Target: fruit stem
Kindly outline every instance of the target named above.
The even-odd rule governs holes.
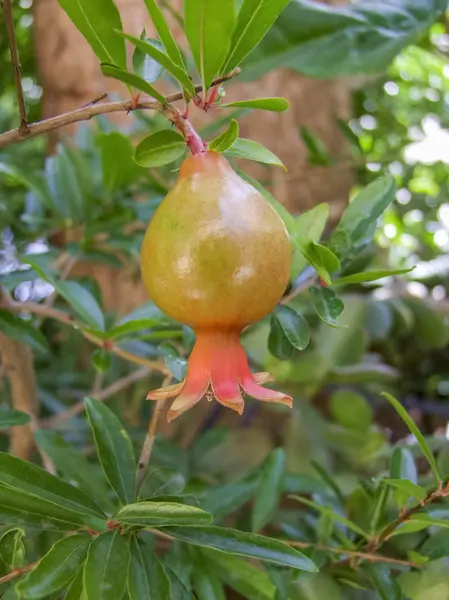
[[[177,109],[171,106],[168,106],[163,113],[173,124],[183,136],[192,155],[196,155],[206,151],[206,147],[202,139],[193,127],[191,123],[186,116],[185,116]]]

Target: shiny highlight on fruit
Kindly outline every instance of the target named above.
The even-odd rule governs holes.
[[[171,317],[193,328],[196,335],[196,342],[189,360],[185,379],[180,383],[150,392],[148,398],[154,400],[175,397],[167,418],[171,420],[190,408],[204,396],[210,400],[214,398],[223,405],[242,413],[244,406],[241,390],[256,399],[292,405],[292,400],[288,395],[260,386],[269,378],[267,373],[252,374],[240,338],[241,329],[270,313],[284,293],[289,279],[291,256],[290,243],[284,224],[272,207],[258,191],[236,174],[224,157],[212,151],[206,151],[187,158],[182,164],[176,184],[164,199],[150,222],[142,247],[141,258],[142,275],[150,296],[157,306]]]

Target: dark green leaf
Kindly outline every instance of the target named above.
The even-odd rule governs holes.
[[[316,206],[302,213],[293,222],[292,228],[288,231],[298,247],[298,251],[294,252],[292,259],[291,274],[292,281],[306,268],[308,264],[313,258],[308,251],[309,246],[311,241],[318,242],[322,236],[329,214],[329,205],[325,203],[321,203]]]
[[[313,562],[300,552],[277,540],[256,534],[243,532],[232,529],[212,526],[208,527],[169,527],[166,532],[174,537],[191,544],[214,548],[232,554],[243,555],[282,564],[297,569],[313,572],[317,570]]]
[[[83,565],[78,571],[78,572],[67,589],[66,596],[65,594],[64,600],[84,600],[83,569]]]
[[[307,320],[294,309],[288,306],[278,305],[275,309],[273,314],[279,322],[283,330],[291,345],[297,349],[302,350],[306,348],[309,342],[310,338],[309,326]]]
[[[97,348],[92,355],[92,363],[97,372],[104,373],[108,371],[110,367],[111,363],[111,356],[108,350],[106,350],[103,348]]]
[[[61,5],[75,25],[84,36],[101,62],[109,62],[126,69],[126,53],[124,40],[113,33],[115,29],[121,30],[122,26],[119,12],[114,4],[113,0],[100,0],[93,2],[90,0],[58,0]]]
[[[367,432],[373,421],[373,412],[371,406],[364,396],[358,393],[348,389],[340,389],[333,393],[330,400],[329,407],[331,413],[335,421],[343,427],[357,431]]]
[[[339,270],[340,266],[340,262],[334,253],[326,247],[320,244],[310,241],[306,249],[305,255],[311,264],[326,283],[330,286],[331,280],[329,274]]]
[[[148,55],[138,48],[135,48],[133,55],[133,67],[134,73],[143,79],[148,83],[151,84],[158,80],[162,75],[164,71],[164,67]],[[160,50],[163,50],[163,45],[157,40],[145,37],[145,29],[140,38],[150,43]]]
[[[377,563],[369,566],[369,570],[373,584],[381,599],[384,600],[403,600],[403,595],[398,582],[397,578],[393,576],[391,569],[385,564]]]
[[[31,419],[30,415],[24,412],[18,410],[5,408],[0,410],[0,429],[4,428],[8,428],[12,426],[18,426],[23,425],[29,423]]]
[[[255,141],[242,138],[238,138],[226,152],[226,155],[239,157],[262,163],[281,167],[285,170],[287,169],[280,159],[269,150],[262,145]]]
[[[81,451],[76,450],[72,445],[65,441],[63,437],[54,431],[46,430],[39,430],[35,432],[35,440],[39,447],[51,458],[57,469],[67,480],[75,482],[102,506],[105,510],[109,512],[113,509],[113,505],[108,496],[108,488],[100,468],[94,465],[87,460]]]
[[[407,273],[412,271],[414,267],[413,268],[392,270],[376,270],[363,272],[350,275],[332,280],[332,285],[346,285],[350,284],[367,282],[376,281],[383,278]]]
[[[175,502],[141,501],[141,502],[130,504],[121,508],[114,518],[117,522],[144,527],[180,525],[196,525],[209,524],[212,520],[212,515],[195,506],[180,504]]]
[[[188,91],[191,96],[195,96],[195,90],[192,82],[182,66],[177,64],[166,54],[151,44],[134,36],[119,33],[134,45],[145,53],[149,55],[161,65]]]
[[[156,468],[148,470],[143,481],[139,493],[139,499],[143,499],[155,496],[177,495],[184,489],[186,482],[184,476],[180,473],[171,469],[165,468]]]
[[[124,188],[135,182],[144,173],[143,169],[139,167],[133,159],[134,149],[128,137],[117,131],[101,134],[98,138],[98,143],[101,153],[101,160],[103,177],[103,181],[106,188],[112,191]]]
[[[184,62],[180,50],[173,37],[163,14],[156,1],[157,0],[144,0],[153,24],[165,49],[166,53],[175,64],[184,69]]]
[[[97,449],[99,460],[110,485],[122,503],[127,504],[134,501],[136,494],[136,482],[135,478],[136,464],[133,448],[127,433],[118,418],[101,402],[92,398],[87,398],[85,402],[87,414]]]
[[[416,485],[418,482],[418,476],[417,469],[413,455],[407,448],[398,448],[400,447],[394,449],[390,460],[389,473],[389,477],[392,479],[404,479]],[[402,508],[409,498],[409,493],[396,489],[394,493],[395,498],[399,507]]]
[[[263,110],[278,112],[282,112],[288,110],[290,106],[289,102],[285,98],[277,97],[271,97],[267,98],[260,98],[237,101],[218,105],[222,108],[239,107]]]
[[[405,493],[407,499],[410,497],[416,498],[417,500],[422,501],[426,499],[427,493],[425,489],[415,484],[410,481],[403,479],[382,479],[381,481],[388,484],[397,489]]]
[[[423,435],[410,416],[400,402],[390,394],[384,391],[381,395],[388,400],[388,401],[393,407],[408,427],[410,431],[415,437],[434,474],[437,483],[439,483],[443,480],[439,472],[435,458],[433,454],[425,440]]]
[[[221,70],[222,73],[227,73],[231,71],[240,64],[259,43],[287,5],[290,0],[244,0],[237,17],[237,22],[233,35],[229,53]]]
[[[300,127],[300,133],[301,137],[308,151],[308,162],[313,165],[318,166],[329,166],[331,163],[331,159],[323,142],[317,135],[316,133],[305,127]]]
[[[99,536],[91,543],[84,569],[84,592],[87,600],[122,600],[125,593],[127,583],[128,567],[130,559],[130,551],[127,543],[119,531],[110,531]]]
[[[338,319],[344,309],[344,304],[340,299],[336,297],[335,293],[327,287],[319,286],[312,286],[309,290],[314,307],[319,317],[328,324],[333,327],[339,327],[340,325]]]
[[[285,453],[281,447],[272,451],[265,462],[261,470],[258,483],[255,494],[252,516],[252,529],[257,532],[263,528],[270,520],[273,516],[277,508],[283,487],[283,483],[285,463]]]
[[[18,527],[7,530],[1,537],[0,540],[0,555],[3,562],[10,571],[20,567],[24,565],[25,551],[25,547],[22,539],[25,534],[25,529]]]
[[[170,600],[171,596],[169,580],[162,564],[156,555],[145,548],[141,547],[136,537],[132,537],[130,542],[131,558],[129,565],[128,582],[128,591],[130,600]]]
[[[449,556],[449,536],[447,530],[441,530],[427,539],[424,543],[419,549],[420,553],[430,558],[430,560],[437,560]]]
[[[167,567],[166,569],[166,573],[169,579],[170,583],[171,596],[170,600],[195,600],[194,596],[190,592],[181,580],[177,575],[171,568]]]
[[[413,332],[415,339],[419,340],[421,344],[433,348],[443,348],[447,345],[449,337],[449,329],[445,316],[422,300],[415,298],[406,298],[404,301],[408,307],[412,308],[414,320]]]
[[[238,122],[234,119],[232,119],[227,130],[221,134],[216,138],[210,142],[208,146],[209,150],[214,150],[220,153],[225,151],[229,149],[234,143],[237,140],[239,132],[239,127]]]
[[[185,30],[189,45],[202,81],[204,94],[207,91],[214,77],[218,72],[228,52],[234,27],[235,15],[235,0],[184,0]]]
[[[268,348],[271,354],[280,360],[288,360],[292,356],[294,348],[287,337],[279,321],[273,313],[271,318],[269,338],[268,339]]]
[[[96,329],[104,330],[104,317],[101,308],[96,300],[89,290],[78,283],[73,281],[54,281],[53,284],[57,291],[68,303],[73,309],[87,324]]]
[[[185,153],[186,147],[186,143],[183,137],[177,132],[173,130],[164,129],[148,136],[140,142],[136,149],[134,158],[137,163],[144,167],[156,167],[173,162]]]
[[[339,258],[352,259],[364,242],[371,226],[376,223],[377,219],[394,199],[396,192],[396,185],[392,176],[387,175],[374,181],[358,193],[345,210],[329,241],[329,249],[335,253]]]
[[[194,564],[195,566],[193,576],[195,592],[198,600],[226,600],[226,598],[222,582],[216,571],[210,568],[209,560],[202,554],[199,552],[195,554]]]
[[[20,596],[29,599],[35,599],[44,598],[50,594],[63,590],[68,584],[83,563],[87,554],[89,546],[92,540],[91,536],[77,535],[73,535],[64,538],[53,545],[49,552],[41,559],[36,567],[23,579],[16,585],[16,589]]]
[[[10,338],[27,344],[36,351],[44,352],[48,352],[48,342],[44,336],[30,321],[26,321],[20,317],[11,313],[6,310],[0,310],[0,331]]]
[[[102,63],[101,68],[102,72],[106,77],[110,77],[120,81],[141,91],[165,105],[166,101],[165,97],[161,94],[143,78],[138,75],[119,68],[112,64]]]

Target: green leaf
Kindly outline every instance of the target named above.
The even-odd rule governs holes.
[[[140,76],[122,69],[112,64],[102,63],[101,66],[102,73],[107,77],[111,77],[143,92],[165,105],[167,101],[164,96],[157,91],[153,86]]]
[[[92,363],[96,371],[100,373],[104,373],[108,371],[110,367],[111,363],[111,356],[108,350],[101,348],[97,348],[92,355]]]
[[[134,158],[137,163],[144,167],[158,167],[173,162],[183,155],[186,149],[186,143],[183,137],[176,131],[165,129],[149,135],[140,142],[136,149]]]
[[[329,214],[329,205],[325,203],[321,203],[309,210],[304,212],[294,220],[292,228],[289,232],[295,243],[301,250],[294,253],[292,258],[291,275],[292,281],[306,268],[308,264],[313,258],[308,251],[309,246],[311,241],[318,242],[322,236]],[[324,276],[329,276],[326,272]]]
[[[168,600],[172,597],[170,590],[170,582],[162,564],[156,555],[145,548],[139,545],[137,538],[133,536],[130,541],[131,559],[129,564],[128,581],[128,591],[130,600]]]
[[[133,55],[133,61],[132,59],[134,73],[150,84],[151,84],[158,80],[162,75],[164,71],[164,67],[148,55],[138,48],[135,48]],[[160,50],[163,50],[163,46],[159,40],[148,38],[146,36],[144,29],[140,38],[153,45]]]
[[[150,56],[166,69],[189,93],[191,96],[195,96],[195,90],[191,80],[183,67],[177,64],[166,54],[151,44],[134,36],[117,32],[120,35],[129,41],[135,46]]]
[[[331,285],[344,285],[367,282],[376,281],[387,277],[404,274],[413,271],[414,267],[412,268],[392,270],[375,270],[358,273],[346,276],[332,280]]]
[[[301,570],[316,572],[317,568],[312,561],[303,554],[280,541],[256,534],[243,532],[233,529],[210,526],[208,527],[171,527],[166,530],[168,534],[185,542],[200,546],[210,547],[227,553],[247,556],[280,564]]]
[[[233,34],[229,53],[221,69],[221,73],[228,73],[238,66],[259,43],[278,17],[290,0],[244,0],[237,17],[237,23]]]
[[[114,519],[118,522],[142,527],[146,527],[180,525],[199,525],[211,523],[213,516],[197,507],[174,502],[142,501],[137,503],[127,505],[122,508],[115,514]]]
[[[385,478],[380,481],[387,484],[397,489],[403,491],[406,495],[407,499],[411,497],[415,498],[420,501],[426,500],[427,494],[425,489],[415,484],[410,481],[403,479],[387,479]]]
[[[418,482],[418,474],[414,458],[411,452],[406,448],[398,447],[394,449],[390,459],[389,472],[389,477],[392,479],[402,479],[407,480],[416,485]],[[409,498],[409,493],[395,489],[394,496],[399,508],[402,508]]]
[[[262,43],[245,63],[243,73],[246,79],[253,80],[272,69],[282,67],[291,68],[310,76],[328,78],[336,76],[385,72],[388,65],[400,50],[416,40],[434,23],[437,16],[447,8],[445,0],[403,0],[380,4],[370,1],[350,3],[339,6],[326,5],[317,1],[297,0],[291,2],[271,29]]]
[[[429,464],[438,484],[442,481],[441,473],[440,475],[435,458],[418,427],[416,425],[413,420],[399,401],[390,394],[384,391],[381,395],[390,403],[405,423],[414,436],[420,447]]]
[[[226,152],[226,155],[231,156],[235,156],[241,158],[245,158],[254,161],[270,165],[278,166],[286,170],[287,170],[285,166],[280,159],[269,150],[262,145],[255,141],[242,138],[238,138]]]
[[[274,314],[271,314],[270,331],[268,339],[268,348],[271,354],[280,360],[288,360],[292,356],[294,348],[287,337],[279,321]]]
[[[375,589],[379,594],[379,595],[382,600],[402,600],[404,596],[403,595],[399,584],[397,578],[393,576],[391,569],[385,564],[378,563],[369,565],[369,571]]]
[[[435,518],[428,514],[422,513],[417,513],[410,518],[410,523],[420,525],[424,528],[430,527],[434,526],[435,527],[449,528],[449,521],[444,519],[439,519]]]
[[[304,254],[311,264],[327,285],[331,285],[331,280],[329,274],[340,269],[340,262],[334,253],[326,247],[311,240],[305,250]]]
[[[190,592],[181,580],[174,571],[170,568],[166,566],[166,573],[169,579],[170,583],[170,587],[171,595],[170,600],[195,600],[194,596]]]
[[[90,497],[84,491],[77,488],[37,466],[0,451],[0,483],[15,491],[19,494],[27,494],[52,503],[56,506],[82,514],[96,515],[102,517],[102,512]]]
[[[136,468],[136,463],[133,448],[128,435],[118,418],[101,402],[92,398],[87,398],[85,402],[86,411],[97,449],[98,457],[109,484],[124,505],[134,501],[136,494],[136,482],[135,478]]]
[[[279,97],[269,97],[267,98],[261,98],[236,101],[219,105],[220,108],[224,108],[239,107],[278,112],[284,112],[290,108],[290,104],[285,98]]]
[[[64,538],[55,543],[47,554],[42,558],[34,569],[23,579],[16,586],[16,590],[22,598],[35,599],[44,598],[51,594],[61,591],[66,587],[85,560],[92,539],[90,536],[78,535],[73,535]]]
[[[396,192],[396,185],[392,176],[387,175],[376,180],[360,191],[345,210],[337,226],[333,232],[328,244],[329,249],[341,259],[351,260],[359,251],[360,247],[366,243],[367,233],[370,233],[370,227],[376,223],[378,218],[394,199]]]
[[[166,53],[175,64],[184,69],[184,63],[181,52],[172,35],[169,27],[162,12],[157,3],[156,0],[145,0],[146,7],[151,18],[152,22],[165,49]]]
[[[282,305],[278,305],[275,309],[273,313],[276,318],[280,323],[281,327],[292,346],[299,350],[304,350],[307,346],[310,340],[310,335],[309,326],[307,320],[294,309],[291,307]]]
[[[47,430],[39,430],[34,433],[35,440],[40,449],[44,451],[52,460],[56,468],[67,480],[75,482],[93,498],[95,498],[99,504],[105,511],[110,512],[114,510],[114,506],[108,497],[108,488],[100,468],[89,462],[82,452],[75,449],[72,445],[65,441],[61,435],[53,431]]]
[[[203,94],[207,91],[214,77],[219,71],[229,49],[235,21],[235,0],[184,0],[184,10],[185,16],[184,21],[186,34],[203,86]]]
[[[126,53],[124,40],[113,34],[113,30],[122,30],[122,25],[120,15],[113,1],[114,0],[97,0],[93,2],[90,0],[58,0],[62,7],[90,45],[100,61],[116,64],[120,67],[126,69]]]
[[[66,596],[65,594],[64,600],[85,600],[84,594],[83,583],[83,567],[81,567],[75,577],[72,581],[67,589]]]
[[[276,511],[283,488],[283,483],[285,463],[285,454],[283,448],[279,448],[272,451],[263,465],[259,477],[259,481],[255,493],[252,515],[252,530],[256,532],[262,529],[270,520]]]
[[[449,556],[449,536],[447,531],[442,530],[433,535],[427,539],[424,543],[419,549],[420,553],[430,558],[430,560],[437,560]]]
[[[239,131],[239,127],[238,122],[234,119],[232,119],[227,130],[211,141],[208,145],[209,150],[213,150],[220,153],[224,152],[230,148],[238,138]]]
[[[186,483],[184,476],[180,473],[171,469],[165,468],[155,468],[148,471],[143,479],[139,494],[139,499],[143,499],[152,497],[172,495],[176,495],[183,491]]]
[[[48,342],[44,336],[30,321],[26,321],[20,317],[11,313],[6,310],[0,310],[0,331],[2,332],[8,337],[17,341],[26,343],[33,349],[40,352],[49,352]]]
[[[199,552],[195,554],[194,561],[194,569],[193,576],[195,592],[198,600],[226,600],[223,584],[217,572],[210,568],[209,560],[202,554]]]
[[[57,291],[81,318],[85,322],[92,327],[104,331],[104,317],[101,308],[91,292],[77,282],[71,281],[51,281]]]
[[[19,526],[8,530],[0,537],[0,558],[10,571],[23,566],[25,555],[25,547],[22,539],[25,535],[25,530]]]
[[[321,505],[315,502],[302,497],[293,495],[294,496],[289,496],[305,505],[315,509],[319,512],[328,516],[335,522],[340,523],[364,538],[369,539],[369,534],[365,532],[362,528],[347,518],[335,512],[333,508],[326,506]]]
[[[13,426],[17,426],[24,425],[30,422],[31,418],[29,414],[14,409],[0,408],[0,429],[7,428]]]
[[[335,293],[327,287],[319,286],[311,286],[309,290],[314,308],[320,318],[332,327],[339,327],[340,325],[338,319],[344,309],[344,304],[340,299],[336,297]]]
[[[449,330],[446,317],[421,299],[413,298],[406,298],[404,301],[409,308],[413,311],[414,323],[412,333],[415,339],[420,341],[421,345],[427,346],[430,348],[442,348],[446,347],[449,337]]]
[[[308,151],[308,162],[313,165],[318,166],[328,166],[332,163],[324,143],[319,136],[311,130],[305,127],[300,127],[300,136]]]
[[[333,393],[330,399],[329,408],[332,416],[337,423],[343,427],[356,431],[367,432],[372,424],[373,420],[373,412],[371,406],[364,396],[358,393],[348,389],[340,389]]]
[[[130,559],[130,551],[127,543],[119,531],[110,531],[99,536],[91,543],[84,569],[84,589],[86,600],[122,600],[125,593],[127,583],[128,567]]]

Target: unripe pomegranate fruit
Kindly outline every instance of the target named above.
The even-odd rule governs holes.
[[[271,311],[284,293],[289,279],[291,256],[290,242],[283,222],[263,196],[235,173],[224,157],[212,151],[206,151],[187,158],[182,164],[177,182],[158,208],[150,223],[142,246],[141,265],[144,282],[154,303],[169,316],[192,327],[196,334],[196,342],[189,360],[186,377],[181,383],[150,392],[148,399],[175,398],[168,415],[169,421],[194,405],[205,395],[210,399],[214,396],[220,403],[242,414],[244,405],[240,388],[255,399],[284,403],[291,407],[292,399],[284,394],[260,386],[268,377],[265,373],[253,375],[250,371],[246,354],[240,342],[240,333],[245,326],[259,320]]]

